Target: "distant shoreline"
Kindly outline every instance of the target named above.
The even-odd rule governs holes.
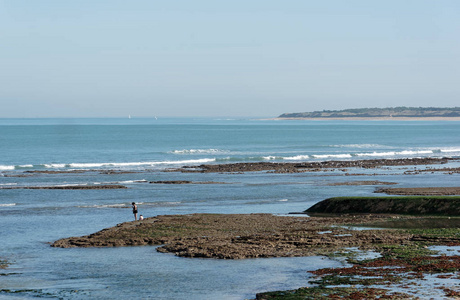
[[[325,117],[311,118],[296,117],[288,118],[282,118],[276,117],[278,118],[265,119],[268,120],[312,120],[323,121],[332,120],[367,121],[460,121],[460,117],[339,117],[323,118]]]

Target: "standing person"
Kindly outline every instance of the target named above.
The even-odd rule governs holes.
[[[137,219],[138,208],[137,206],[134,201],[133,203],[132,201],[132,208],[135,219],[136,221]]]

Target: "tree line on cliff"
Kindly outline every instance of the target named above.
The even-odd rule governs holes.
[[[362,108],[356,109],[334,110],[327,110],[310,112],[292,113],[284,113],[278,117],[281,118],[349,118],[353,117],[368,118],[393,117],[413,117],[417,118],[424,117],[460,117],[460,107],[447,108],[433,107],[403,107],[385,108]]]

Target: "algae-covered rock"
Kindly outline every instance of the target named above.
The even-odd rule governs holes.
[[[393,214],[426,215],[439,215],[460,216],[460,197],[454,196],[412,196],[410,197],[338,197],[326,199],[314,205],[305,211],[307,213],[336,213],[340,214],[361,213]]]

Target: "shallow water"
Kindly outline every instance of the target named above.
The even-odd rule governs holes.
[[[123,184],[129,188],[120,190],[50,190],[0,189],[0,259],[7,259],[11,264],[9,268],[0,272],[11,275],[0,277],[0,290],[29,290],[21,293],[0,293],[0,298],[24,299],[34,297],[76,299],[148,298],[153,299],[237,299],[254,298],[257,292],[297,288],[306,285],[309,277],[308,270],[338,266],[340,262],[319,257],[234,260],[189,259],[156,252],[155,247],[61,249],[51,248],[48,243],[64,237],[86,235],[133,219],[129,204],[134,201],[139,204],[140,213],[147,217],[166,214],[214,213],[261,213],[284,214],[303,211],[323,199],[336,196],[372,196],[376,186],[330,186],[339,182],[373,180],[397,182],[400,187],[457,186],[459,175],[434,174],[402,175],[411,166],[377,169],[335,170],[327,172],[290,174],[269,174],[262,172],[239,174],[194,174],[161,172],[166,168],[188,164],[260,161],[315,161],[327,159],[395,158],[421,156],[460,155],[460,142],[452,137],[460,136],[460,124],[445,122],[348,122],[285,122],[242,120],[196,120],[170,119],[155,123],[151,120],[0,120],[0,187],[45,186],[84,184]],[[200,184],[168,185],[147,183],[160,180],[214,181],[226,184]],[[31,170],[71,170],[92,169],[84,173],[46,174],[23,173]],[[107,169],[135,172],[107,175],[100,172]],[[359,176],[345,176],[346,172],[363,174]],[[456,161],[447,166],[459,166]]]

